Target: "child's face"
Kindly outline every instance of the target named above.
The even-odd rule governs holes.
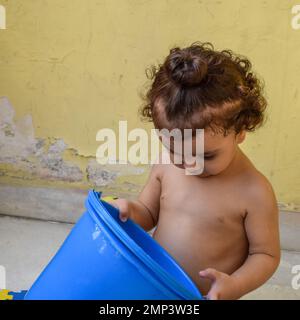
[[[232,131],[225,136],[221,133],[214,133],[208,129],[204,129],[204,168],[202,173],[197,176],[201,177],[205,177],[213,175],[217,175],[226,169],[229,165],[233,159],[239,143],[243,141],[245,137],[245,130],[237,134],[233,131]],[[170,155],[171,161],[178,167],[183,169],[192,168],[195,164],[191,165],[187,165],[185,162],[184,155],[182,158],[182,164],[175,164],[174,161],[174,152],[172,144],[170,147]],[[192,149],[193,155],[196,155],[196,147],[195,138],[193,138]]]

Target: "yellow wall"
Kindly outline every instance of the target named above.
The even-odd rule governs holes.
[[[125,0],[0,0],[0,4],[5,5],[7,17],[7,30],[0,30],[0,96],[7,96],[16,113],[16,120],[28,115],[32,116],[35,137],[46,139],[63,139],[68,146],[69,154],[64,156],[78,164],[79,168],[84,168],[86,157],[94,157],[98,144],[95,139],[96,132],[103,127],[117,128],[119,120],[128,120],[130,128],[145,126],[138,118],[137,110],[141,102],[138,95],[146,80],[144,70],[149,64],[159,62],[173,45],[185,46],[196,40],[211,41],[217,49],[229,48],[250,58],[256,70],[265,80],[269,105],[269,119],[264,128],[249,136],[243,147],[257,167],[271,180],[279,201],[294,206],[300,205],[300,168],[299,109],[300,95],[298,87],[300,80],[300,30],[293,30],[291,26],[291,9],[295,1],[206,0],[202,1],[155,0],[151,1]],[[142,184],[147,174],[131,177],[129,173],[126,177],[127,184],[138,180]],[[13,164],[2,166],[2,176],[12,176]]]

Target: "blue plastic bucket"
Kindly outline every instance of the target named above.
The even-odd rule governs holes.
[[[87,210],[78,221],[61,247],[48,265],[43,271],[26,295],[25,299],[32,300],[55,299],[88,299],[93,300],[112,299],[116,300],[131,299],[185,299],[200,300],[202,296],[196,286],[187,274],[162,246],[138,225],[129,219],[124,223],[119,218],[119,211],[108,203],[100,199],[101,193],[90,190],[85,205]]]

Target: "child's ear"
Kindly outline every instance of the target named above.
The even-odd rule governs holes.
[[[241,143],[245,140],[246,135],[246,131],[244,130],[240,131],[236,136],[236,141],[239,145]]]

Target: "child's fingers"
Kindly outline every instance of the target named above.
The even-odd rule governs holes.
[[[120,210],[120,214],[119,217],[122,222],[126,222],[128,218],[128,213],[129,212],[125,211]]]
[[[119,216],[119,217],[122,222],[126,222],[129,217],[129,210],[128,201],[124,199],[119,199],[112,202],[108,202],[112,205],[118,209],[120,213]]]
[[[216,270],[212,268],[209,268],[199,272],[200,277],[206,278],[211,280],[214,281],[218,278],[219,274],[220,273]]]
[[[211,290],[206,297],[208,300],[219,300],[220,298],[220,296],[218,292]]]
[[[122,198],[118,204],[120,213],[120,217],[121,221],[126,222],[127,218],[128,220],[129,214],[129,210],[128,201],[126,200],[122,201]]]

